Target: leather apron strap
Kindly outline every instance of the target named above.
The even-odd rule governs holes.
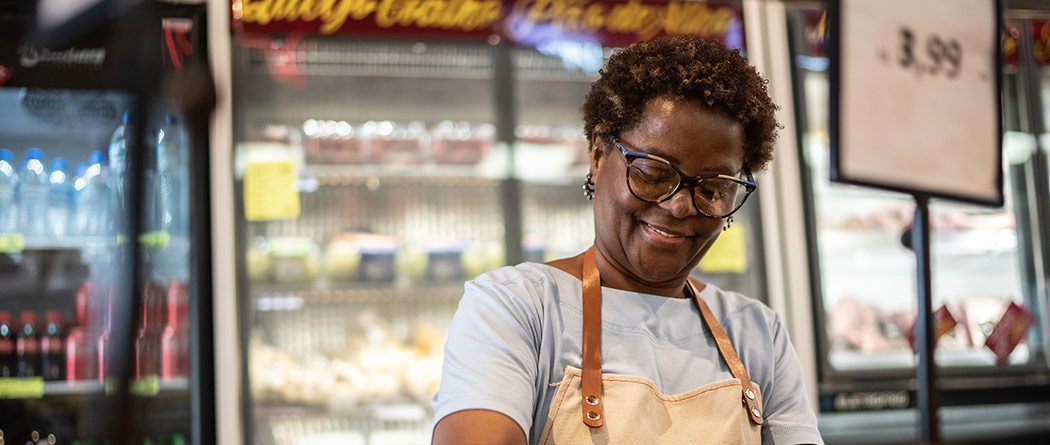
[[[583,422],[590,427],[597,428],[603,426],[602,393],[601,369],[602,371],[601,336],[601,285],[599,273],[595,261],[594,247],[593,246],[584,253],[582,276],[583,300],[582,367],[582,406]]]
[[[597,428],[603,426],[602,391],[601,317],[601,281],[595,258],[595,247],[591,246],[584,254],[582,272],[583,310],[582,331],[582,385],[581,389],[583,422],[590,427]],[[703,320],[715,339],[720,354],[726,362],[732,375],[741,382],[742,400],[752,422],[759,425],[764,423],[759,405],[749,377],[725,331],[702,298],[691,278],[686,283],[701,313]]]
[[[704,300],[701,298],[693,279],[691,277],[687,282],[690,291],[701,313],[704,322],[713,335],[721,355],[726,362],[732,375],[741,382],[742,400],[752,422],[759,425],[764,423],[760,407],[747,372],[737,354],[728,336]]]

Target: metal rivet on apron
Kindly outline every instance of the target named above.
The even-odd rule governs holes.
[[[588,411],[587,416],[589,420],[595,421],[601,418],[600,414],[595,411]]]
[[[748,399],[754,400],[755,398],[755,393],[750,389],[746,389],[745,394],[746,395]]]
[[[593,395],[590,395],[586,397],[586,401],[589,405],[596,406],[599,404],[599,398]]]
[[[756,417],[761,417],[760,413],[757,407],[751,407],[751,413]]]

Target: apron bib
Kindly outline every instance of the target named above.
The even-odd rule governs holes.
[[[727,364],[734,378],[713,382],[682,394],[668,395],[660,393],[652,380],[642,377],[601,373],[601,293],[600,280],[592,247],[584,254],[582,275],[583,287],[583,346],[582,369],[567,366],[561,383],[555,395],[539,444],[561,444],[716,443],[761,443],[761,395],[758,387],[751,382],[726,333],[699,294],[691,278],[687,286],[700,310],[704,322],[715,338],[720,354]]]

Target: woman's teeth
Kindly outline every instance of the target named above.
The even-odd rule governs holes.
[[[682,236],[665,232],[651,225],[647,224],[646,225],[646,226],[661,235],[668,238],[678,238]]]

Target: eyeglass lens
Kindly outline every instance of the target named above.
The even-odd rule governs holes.
[[[677,172],[668,164],[657,160],[645,158],[636,158],[631,161],[629,168],[628,184],[632,192],[641,199],[649,201],[661,201],[674,192],[681,178]],[[723,217],[735,211],[743,202],[747,195],[747,189],[744,185],[732,180],[724,178],[707,178],[700,181],[694,188],[694,202],[699,211],[708,216],[717,217]]]

